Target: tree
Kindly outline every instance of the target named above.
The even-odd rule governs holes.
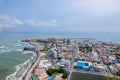
[[[58,73],[64,73],[66,71],[62,68],[59,68],[58,71]]]
[[[65,72],[64,71],[62,78],[65,79],[68,77],[67,73]]]
[[[120,76],[120,69],[117,73],[118,76]]]
[[[76,66],[72,67],[75,69],[78,67]]]
[[[120,76],[120,70],[115,74],[118,76]]]
[[[58,69],[54,69],[54,72],[57,73],[58,73]]]
[[[52,76],[54,73],[54,69],[49,69],[45,72],[50,76]]]

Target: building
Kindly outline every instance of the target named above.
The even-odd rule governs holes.
[[[53,49],[52,48],[49,52],[49,56],[52,58],[56,58],[55,59],[59,56],[57,56],[57,51],[56,51]]]
[[[46,69],[50,68],[51,67],[52,67],[51,63],[48,62],[48,60],[41,60],[39,64],[39,69],[45,68]]]
[[[45,73],[45,69],[35,69],[35,75],[39,76],[43,76]]]
[[[51,77],[47,80],[55,80],[55,78]]]
[[[34,75],[30,78],[32,78],[32,80],[38,80],[38,79],[36,75]]]
[[[77,70],[81,70],[90,71],[91,70],[92,72],[93,68],[92,63],[91,62],[79,61],[78,61],[76,65],[77,69]]]
[[[97,53],[96,52],[92,52],[93,56],[93,58],[95,61],[99,61],[99,57]]]
[[[60,65],[60,66],[65,67],[69,67],[70,65],[70,61],[68,60],[61,60]]]
[[[98,65],[100,66],[95,66],[94,69],[95,67],[95,71],[100,72],[104,72],[106,70],[105,67]]]

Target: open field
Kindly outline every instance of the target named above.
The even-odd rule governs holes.
[[[102,76],[98,75],[96,75],[85,73],[73,72],[71,78],[71,80],[107,80],[107,77]]]

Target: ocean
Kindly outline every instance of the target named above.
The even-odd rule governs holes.
[[[0,80],[21,80],[22,76],[26,73],[25,72],[34,60],[36,57],[36,55],[32,52],[23,52],[22,49],[26,46],[32,46],[30,45],[29,44],[20,42],[20,40],[35,38],[54,38],[52,37],[59,38],[95,38],[95,41],[100,41],[114,43],[118,43],[119,45],[120,41],[120,33],[118,32],[23,32],[19,33],[15,32],[11,33],[5,33],[1,32],[0,35]]]

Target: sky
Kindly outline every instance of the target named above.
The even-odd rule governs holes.
[[[103,32],[120,32],[120,0],[0,0],[0,32],[16,32],[35,31],[77,31],[96,32],[98,31]]]

